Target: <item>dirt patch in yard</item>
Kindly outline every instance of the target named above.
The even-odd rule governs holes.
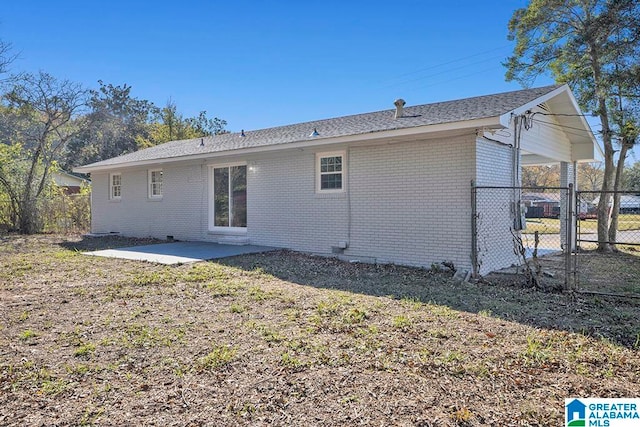
[[[446,274],[422,269],[355,264],[283,251],[235,257],[220,263],[211,262],[169,267],[140,262],[82,256],[76,249],[104,249],[104,244],[131,245],[136,241],[103,241],[53,236],[7,237],[0,241],[0,422],[4,425],[326,425],[417,425],[421,426],[556,425],[563,423],[564,397],[634,397],[640,395],[638,342],[640,306],[606,299],[543,293],[512,286],[456,283]]]
[[[491,274],[478,283],[458,283],[445,273],[435,273],[431,270],[388,265],[350,264],[327,258],[315,257],[287,251],[279,253],[268,253],[220,260],[225,264],[242,268],[249,271],[256,270],[262,271],[286,281],[319,288],[341,290],[355,293],[403,300],[408,299],[426,303],[431,303],[474,314],[483,314],[540,328],[562,330],[606,339],[631,348],[639,344],[640,325],[637,320],[640,316],[640,301],[556,292],[540,292],[527,286],[522,275],[506,274]],[[545,256],[539,260],[544,271],[553,275],[541,279],[549,289],[556,290],[564,286],[564,255]]]
[[[577,272],[576,279],[576,287],[578,291],[600,293],[606,293],[620,295],[624,298],[633,298],[640,299],[640,253],[637,247],[627,247],[621,246],[619,251],[610,253],[599,253],[593,250],[579,252],[576,257]]]

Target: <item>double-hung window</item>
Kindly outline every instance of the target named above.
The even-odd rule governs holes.
[[[154,169],[148,171],[148,197],[151,199],[161,199],[163,196],[163,169]]]
[[[122,178],[120,173],[111,173],[109,176],[109,198],[112,200],[121,200],[122,183]]]
[[[330,153],[318,153],[316,157],[317,160],[316,169],[317,192],[321,193],[336,192],[343,192],[345,187],[345,172],[346,168],[345,159],[345,152],[334,152]]]

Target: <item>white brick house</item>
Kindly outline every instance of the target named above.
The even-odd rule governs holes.
[[[93,185],[92,204],[92,233],[118,232],[125,236],[166,238],[273,246],[326,255],[338,253],[351,259],[422,266],[447,260],[462,268],[471,268],[471,180],[480,185],[516,185],[519,165],[561,161],[567,182],[572,181],[573,163],[594,158],[595,140],[567,86],[550,86],[486,96],[403,108],[403,102],[389,110],[259,130],[168,143],[74,169],[78,172],[91,173]],[[482,265],[482,273],[511,262],[509,254]],[[516,125],[524,123],[517,139]],[[495,217],[496,221],[509,221],[513,219]],[[489,205],[485,214],[491,216]]]

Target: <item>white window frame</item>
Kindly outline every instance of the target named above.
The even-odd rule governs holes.
[[[235,163],[212,164],[208,165],[209,171],[208,170],[209,192],[208,190],[209,208],[208,218],[209,226],[209,232],[217,234],[236,235],[244,235],[247,233],[248,225],[247,223],[247,227],[235,227],[215,226],[215,202],[214,197],[215,193],[214,182],[215,184],[214,174],[214,170],[218,168],[228,168],[238,166],[247,166],[247,182],[248,180],[248,174],[249,168],[246,162],[237,162]]]
[[[154,169],[148,169],[148,198],[154,200],[159,200],[163,198],[163,182],[164,176],[162,168],[158,168]],[[154,188],[154,184],[158,184],[152,180],[153,174],[155,172],[160,172],[162,177],[160,183],[159,181],[160,187],[160,194],[154,194],[153,190]]]
[[[331,193],[344,193],[346,189],[347,166],[346,151],[334,151],[330,152],[324,152],[316,153],[316,192],[324,194]],[[321,160],[324,158],[329,158],[332,157],[342,157],[342,170],[339,172],[327,172],[325,173],[321,172]],[[340,172],[341,176],[341,189],[321,189],[321,176],[327,174],[335,174]]]
[[[118,201],[121,200],[122,188],[122,174],[120,173],[110,173],[109,176],[109,199],[114,201]],[[116,186],[113,181],[115,176],[119,177],[119,184]],[[114,191],[117,186],[119,190],[118,192],[119,194],[117,195],[113,194],[116,193]]]

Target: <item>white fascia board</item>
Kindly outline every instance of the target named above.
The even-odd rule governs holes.
[[[567,84],[565,84],[550,92],[531,101],[511,111],[500,116],[500,122],[504,127],[509,127],[513,116],[523,114],[527,111],[561,94],[566,95],[577,118],[580,120],[581,124],[588,133],[588,137],[599,152],[601,150],[593,133],[590,126],[583,115],[575,97]]]
[[[204,153],[200,154],[153,159],[120,163],[101,166],[82,166],[73,168],[73,172],[87,173],[153,165],[158,165],[180,161],[190,161],[229,156],[239,156],[264,152],[269,152],[292,149],[307,148],[364,142],[372,142],[377,140],[407,138],[423,135],[428,138],[430,134],[467,129],[498,128],[502,127],[497,116],[487,118],[399,129],[336,137],[324,138],[256,147]]]
[[[78,181],[81,183],[90,183],[89,179],[79,177],[68,173],[63,171],[56,171],[51,174],[55,176],[56,174],[63,177],[66,177],[72,180]]]
[[[520,115],[542,103],[543,103],[552,98],[563,92],[571,92],[566,84],[559,87],[550,92],[535,99],[500,116],[500,123],[504,126],[508,128],[510,126],[512,117],[515,115]]]

